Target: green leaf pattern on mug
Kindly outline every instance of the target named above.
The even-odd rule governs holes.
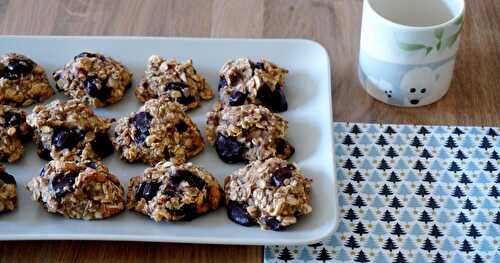
[[[440,51],[442,44],[442,40],[444,32],[444,29],[436,29],[434,32],[434,34],[438,42],[437,41],[436,47],[435,47],[437,51]],[[431,50],[432,52],[432,48],[431,46]],[[429,51],[428,53],[430,53]],[[427,53],[426,55],[428,55]]]
[[[424,44],[414,43],[409,43],[401,42],[397,39],[397,45],[402,51],[412,52],[426,49],[425,50],[425,57],[432,53],[433,49],[437,52],[444,50],[445,47],[450,48],[456,43],[463,28],[464,22],[464,18],[462,14],[454,24],[459,27],[457,31],[448,37],[444,37],[444,33],[445,33],[444,29],[438,29],[434,30],[434,36],[436,40],[435,44],[432,46],[428,46]]]
[[[436,29],[434,32],[435,37],[439,40],[441,40],[443,36],[444,32],[444,29]]]
[[[453,46],[457,40],[459,35],[460,34],[453,34],[453,35],[449,37],[446,41],[446,46],[449,48]]]
[[[426,50],[426,56],[429,55],[433,48],[431,47],[427,47]]]
[[[453,46],[457,40],[463,28],[464,24],[464,19],[463,15],[459,17],[459,18],[454,24],[458,26],[459,26],[459,28],[457,32],[456,32],[446,39],[446,46],[449,48]]]
[[[463,26],[464,21],[464,17],[465,16],[461,15],[454,24],[458,26]]]
[[[398,42],[398,45],[400,49],[407,51],[413,51],[420,50],[426,48],[427,48],[427,46],[420,44],[412,44],[400,42]]]

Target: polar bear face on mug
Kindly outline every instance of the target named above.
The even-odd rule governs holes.
[[[401,90],[404,97],[405,95],[405,103],[411,105],[417,105],[428,96],[431,91],[435,90],[439,76],[435,71],[428,67],[422,67],[420,68],[415,68],[407,72],[403,77],[401,83]]]

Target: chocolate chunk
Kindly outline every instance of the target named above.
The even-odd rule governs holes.
[[[52,160],[51,153],[50,155],[51,151],[48,149],[44,148],[44,147],[41,143],[39,144],[38,145],[37,154],[40,158],[48,161]]]
[[[277,187],[283,186],[285,180],[291,178],[292,176],[293,171],[296,169],[295,166],[289,164],[289,165],[279,168],[273,172],[271,179],[272,179],[271,184]]]
[[[15,178],[10,174],[4,171],[0,171],[0,180],[4,182],[6,184],[16,184]]]
[[[228,85],[226,79],[222,76],[221,75],[219,81],[218,86],[218,90],[220,90],[222,88],[227,86]]]
[[[147,112],[139,112],[132,118],[132,122],[134,126],[136,129],[136,131],[134,135],[134,141],[137,143],[142,144],[149,135],[149,130],[152,119],[152,116]]]
[[[287,110],[288,108],[288,106],[286,98],[284,93],[282,89],[276,88],[272,94],[271,102],[269,107],[272,111],[279,112],[283,112]]]
[[[227,212],[229,219],[238,224],[245,226],[250,226],[255,224],[255,223],[246,209],[247,205],[234,201],[229,201],[226,206]]]
[[[215,144],[216,151],[218,155],[224,162],[229,163],[235,163],[240,162],[244,160],[243,155],[245,148],[244,144],[231,137],[227,137],[220,133],[217,136]]]
[[[239,106],[244,104],[247,97],[247,94],[243,93],[239,91],[233,90],[235,91],[232,91],[230,96],[229,99],[229,104],[232,106]]]
[[[191,171],[183,170],[177,170],[172,174],[169,179],[169,184],[170,184],[176,187],[183,181],[185,181],[191,186],[193,186],[201,190],[205,187],[206,184],[204,180],[190,172]]]
[[[185,97],[186,96],[182,96],[176,99],[177,102],[183,105],[187,105],[190,104],[196,100],[197,99],[193,96],[189,96]]]
[[[164,151],[163,149],[164,158],[165,160],[169,160],[170,158],[170,153],[168,147],[169,146],[165,146]]]
[[[254,64],[254,68],[257,69],[259,69],[264,70],[264,64],[261,62],[257,62]]]
[[[99,157],[103,158],[111,154],[114,150],[113,144],[112,143],[107,133],[96,133],[95,136],[94,140],[90,141],[91,146],[94,151]]]
[[[152,181],[150,182],[143,182],[138,186],[135,198],[138,199],[144,198],[147,201],[153,199],[156,195],[161,185],[161,183]]]
[[[264,224],[270,229],[274,231],[278,231],[282,229],[282,228],[279,221],[274,217],[267,217],[263,219]]]
[[[186,131],[187,131],[188,127],[188,126],[184,121],[180,120],[176,125],[175,123],[175,127],[178,132],[182,133]]]
[[[270,88],[267,84],[264,83],[258,90],[257,93],[256,98],[260,100],[264,105],[267,105],[271,99],[272,93],[271,89]]]
[[[21,123],[23,120],[22,115],[16,112],[8,111],[6,111],[3,117],[7,126],[12,127],[18,127]]]
[[[196,206],[195,204],[185,204],[180,208],[179,212],[185,216],[181,219],[184,221],[190,221],[197,217],[198,216],[196,212],[197,211]]]
[[[295,148],[289,143],[285,140],[281,138],[279,138],[275,140],[276,146],[276,150],[277,154],[282,155],[286,158],[287,158],[293,155],[295,151]]]
[[[75,182],[76,177],[78,177],[78,172],[67,172],[65,173],[59,174],[55,176],[52,180],[51,184],[53,189],[55,193],[56,198],[61,198],[68,193],[73,191],[74,190],[73,186]]]
[[[134,127],[138,130],[142,132],[145,132],[149,130],[152,118],[152,116],[147,112],[139,112],[132,119]]]
[[[83,52],[74,57],[74,61],[75,60],[78,58],[82,58],[84,57],[89,58],[93,58],[98,56],[97,54],[88,52]]]
[[[97,163],[93,162],[88,162],[84,164],[86,165],[86,166],[93,169],[97,169]]]
[[[98,78],[95,76],[90,76],[84,80],[83,85],[84,83],[85,92],[91,97],[99,99],[101,101],[106,101],[111,95],[111,91],[109,87],[107,87],[106,82],[108,81],[103,81]]]
[[[234,86],[240,79],[241,77],[239,73],[235,72],[231,72],[228,77],[229,77],[230,84]]]
[[[77,145],[80,140],[80,137],[79,132],[75,131],[76,130],[69,129],[62,127],[56,127],[52,136],[52,145],[53,145],[58,149],[63,149],[65,148],[69,149],[73,148]]]
[[[143,144],[146,139],[149,135],[149,132],[147,131],[143,133],[137,130],[136,130],[134,134],[134,141],[138,144]]]
[[[4,73],[4,77],[5,77],[10,80],[15,80],[20,78],[24,75],[30,74],[32,72],[33,68],[33,64],[31,61],[23,59],[14,59],[9,62],[6,67]]]
[[[182,92],[183,89],[188,87],[188,85],[182,82],[170,82],[172,83],[168,83],[164,88],[165,91],[172,90],[176,90]]]
[[[262,103],[265,106],[274,112],[282,112],[287,110],[288,106],[285,95],[282,89],[278,88],[278,87],[273,91],[271,91],[271,89],[267,84],[263,84],[259,89],[257,93],[257,99],[259,99]]]
[[[183,95],[175,100],[180,104],[185,105],[192,103],[194,100],[195,102],[195,97],[191,96],[192,95],[186,96],[184,95],[183,90],[184,89],[188,87],[188,85],[182,82],[170,82],[172,83],[168,83],[164,88],[165,91],[174,90],[178,91]]]

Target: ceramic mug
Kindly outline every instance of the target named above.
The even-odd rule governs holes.
[[[438,100],[446,94],[451,82],[460,38],[460,34],[463,27],[465,5],[464,0],[364,0],[359,59],[359,77],[363,87],[370,95],[379,100],[392,105],[408,107],[415,107],[427,105]]]

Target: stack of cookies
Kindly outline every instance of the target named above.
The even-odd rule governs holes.
[[[310,198],[311,180],[306,178],[297,165],[286,161],[296,152],[287,137],[288,121],[278,113],[289,109],[285,94],[285,78],[288,71],[266,60],[255,62],[245,58],[227,61],[219,71],[219,100],[208,114],[205,130],[209,141],[222,161],[230,164],[247,163],[225,178],[223,188],[218,183],[214,176],[204,168],[188,161],[203,151],[205,144],[199,129],[188,114],[215,95],[205,78],[196,72],[192,60],[183,62],[154,55],[148,59],[144,76],[135,89],[135,97],[144,104],[138,110],[117,120],[103,118],[94,113],[92,107],[106,107],[120,102],[132,84],[132,73],[119,61],[98,53],[82,52],[52,74],[57,90],[69,97],[67,101],[56,100],[44,105],[36,105],[30,114],[18,108],[42,102],[54,94],[42,67],[24,55],[11,53],[0,57],[0,161],[12,163],[20,159],[23,153],[23,142],[32,141],[36,144],[38,157],[49,161],[27,185],[33,200],[39,202],[47,211],[78,219],[104,219],[120,213],[126,208],[144,214],[156,221],[190,220],[214,210],[225,204],[229,219],[244,226],[259,225],[264,229],[281,230],[297,221],[298,217],[311,213]],[[102,160],[115,151],[128,163],[143,163],[150,166],[141,175],[130,179],[127,194],[116,176],[111,173]],[[4,166],[0,166],[0,213],[13,210],[16,204],[16,185],[14,177],[6,172]]]
[[[225,178],[224,183],[225,201],[228,217],[233,221],[241,225],[248,226],[258,224],[263,229],[280,230],[295,223],[299,216],[309,214],[312,210],[310,204],[309,195],[311,188],[311,180],[307,179],[296,165],[285,161],[294,154],[295,149],[287,140],[288,124],[287,119],[276,113],[287,111],[288,105],[285,94],[285,78],[288,71],[266,60],[255,62],[246,58],[227,61],[219,71],[219,101],[215,106],[213,111],[207,114],[207,124],[205,129],[209,143],[213,145],[220,159],[227,163],[249,163]]]

